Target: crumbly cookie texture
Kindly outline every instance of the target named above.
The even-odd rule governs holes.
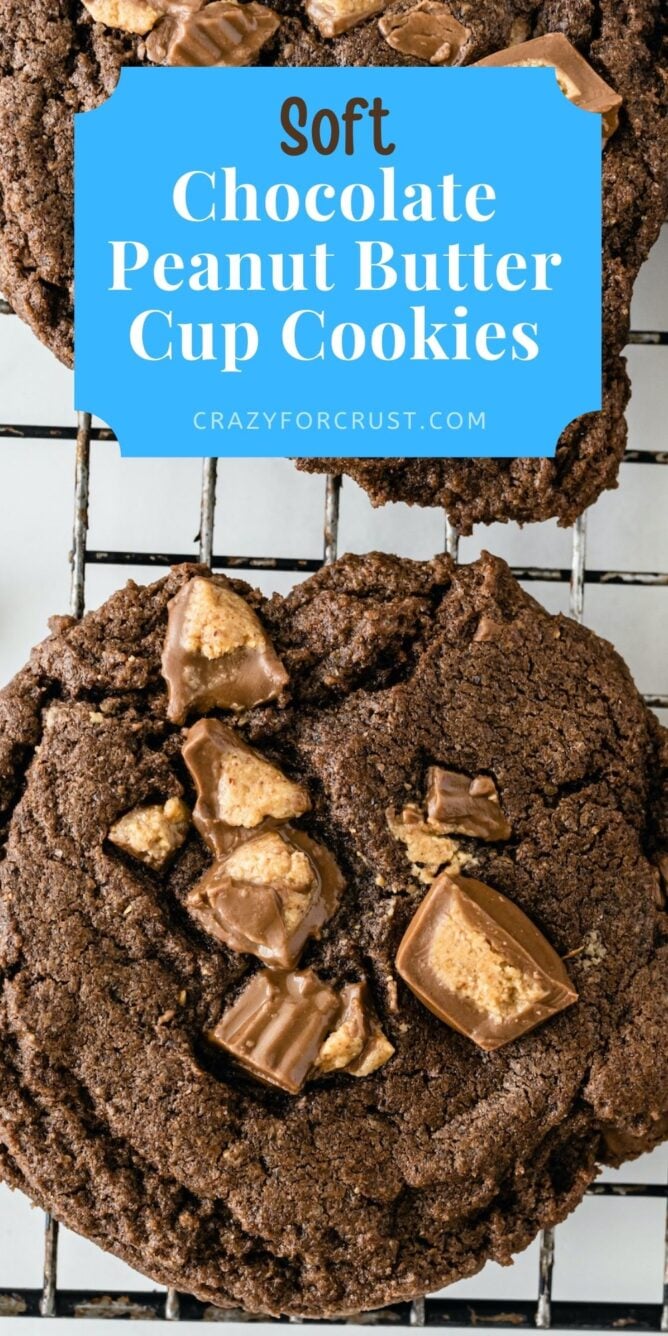
[[[542,460],[393,459],[299,460],[304,469],[346,472],[366,489],[375,505],[392,500],[445,508],[462,533],[474,523],[508,519],[531,522],[554,516],[567,525],[606,488],[614,487],[626,441],[624,414],[629,388],[622,352],[627,341],[632,283],[656,236],[668,206],[665,94],[661,63],[661,0],[637,0],[630,11],[612,0],[545,0],[533,6],[522,0],[416,0],[281,0],[238,6],[217,0],[214,18],[195,0],[88,0],[92,5],[127,16],[118,25],[95,21],[80,0],[5,0],[0,45],[0,193],[3,202],[0,247],[0,285],[18,312],[66,363],[72,358],[72,113],[98,105],[113,92],[121,66],[171,60],[275,64],[285,66],[468,65],[554,32],[563,35],[622,101],[620,122],[605,149],[603,161],[604,412],[579,418],[563,431],[554,458]],[[146,36],[123,27],[145,28],[148,10],[166,12]]]
[[[349,1313],[437,1289],[494,1259],[504,1262],[577,1204],[601,1161],[614,1163],[650,1147],[667,1133],[668,1077],[665,1040],[668,955],[662,858],[668,848],[668,744],[613,648],[567,618],[552,618],[521,590],[503,563],[488,557],[458,571],[445,556],[421,564],[380,555],[343,558],[283,597],[268,599],[232,581],[259,617],[289,675],[289,692],[223,723],[309,793],[313,804],[295,825],[334,856],[347,886],[336,911],[306,945],[287,990],[295,1007],[305,996],[324,1008],[324,1024],[310,1031],[308,1056],[325,1067],[280,1089],[239,1070],[228,1049],[206,1041],[227,1015],[222,1040],[237,1045],[229,1017],[254,978],[272,982],[262,963],[202,933],[186,903],[214,857],[194,825],[174,858],[156,873],[109,844],[107,833],[118,817],[180,792],[191,810],[196,796],[183,760],[183,730],[167,720],[167,693],[160,666],[169,603],[200,568],[180,568],[148,589],[131,584],[77,624],[63,618],[0,699],[0,1174],[62,1220],[151,1277],[222,1306],[317,1317]],[[450,836],[475,862],[457,874],[493,888],[526,915],[563,962],[578,1001],[490,1053],[432,1013],[396,971],[397,952],[427,895],[386,818],[413,801],[424,815],[429,793],[433,804],[462,803],[478,822],[484,809],[467,801],[497,795],[509,838]],[[366,980],[388,1059],[358,1080],[352,1069],[363,1025],[353,996],[342,1014],[338,998]],[[536,1004],[523,972],[510,978],[515,1006]],[[497,994],[506,948],[499,945],[502,963],[488,958],[489,988]],[[451,939],[439,956],[443,985],[452,986]],[[435,795],[428,773],[433,768],[470,780],[441,782]],[[464,933],[473,956],[483,946]]]

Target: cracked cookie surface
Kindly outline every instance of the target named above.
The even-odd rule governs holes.
[[[629,388],[622,352],[627,339],[632,284],[665,216],[668,190],[664,71],[661,64],[661,0],[636,0],[624,6],[609,0],[488,0],[473,7],[469,0],[450,0],[448,24],[469,36],[447,59],[472,63],[510,45],[550,32],[563,33],[623,99],[620,123],[603,154],[604,246],[604,406],[602,414],[581,417],[563,431],[554,460],[390,459],[300,460],[301,468],[346,471],[367,490],[375,504],[393,500],[446,507],[452,521],[464,532],[475,522],[514,519],[523,522],[556,516],[568,524],[605,489],[614,486],[626,440],[624,413]],[[4,0],[0,52],[0,284],[18,312],[63,361],[72,361],[72,115],[98,105],[113,92],[122,65],[148,63],[151,40],[95,22],[79,0]],[[382,33],[398,31],[410,1],[394,0],[333,38],[324,39],[301,0],[268,0],[281,22],[260,53],[260,63],[294,66],[349,65],[429,65],[428,50],[422,61],[391,44]]]
[[[275,1313],[339,1315],[423,1293],[476,1270],[491,1256],[502,1262],[575,1205],[602,1159],[614,1163],[665,1136],[667,1103],[665,912],[658,863],[668,844],[667,741],[611,647],[565,617],[551,617],[520,589],[503,563],[488,557],[459,570],[443,556],[427,564],[374,555],[343,558],[291,592],[268,600],[234,580],[258,615],[290,677],[282,697],[224,721],[310,793],[312,806],[299,823],[334,854],[348,884],[339,908],[300,961],[338,990],[366,978],[393,1056],[361,1081],[334,1069],[292,1096],[261,1086],[201,1039],[257,966],[200,930],[185,902],[212,858],[193,826],[160,868],[145,865],[108,841],[108,831],[125,812],[195,798],[182,757],[183,732],[169,721],[160,664],[169,601],[200,568],[182,567],[147,589],[131,584],[78,624],[64,617],[0,698],[0,1174],[59,1218],[157,1280],[219,1304]],[[498,889],[529,915],[566,962],[580,1001],[543,1026],[495,1052],[484,1053],[428,1012],[398,978],[393,964],[398,945],[427,888],[386,814],[424,801],[429,768],[491,778],[511,834],[500,841],[452,835],[462,870]]]

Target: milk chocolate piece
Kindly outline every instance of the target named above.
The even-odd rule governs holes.
[[[503,49],[475,63],[479,67],[499,67],[503,66],[534,67],[550,66],[555,68],[559,85],[566,97],[577,106],[585,110],[601,114],[604,144],[617,129],[622,98],[594,70],[562,33],[550,33],[543,36]]]
[[[447,5],[438,0],[422,0],[408,10],[385,15],[379,21],[378,26],[381,33],[390,46],[401,53],[435,65],[454,65],[458,61],[472,33],[456,19]]]
[[[338,907],[344,885],[342,876],[332,855],[303,832],[286,827],[280,830],[268,830],[240,845],[224,859],[214,864],[189,894],[186,905],[204,930],[236,951],[255,955],[268,966],[289,970],[295,968],[307,939],[317,935]]]
[[[408,927],[396,955],[396,969],[420,1001],[439,1018],[490,1052],[527,1032],[578,1000],[561,959],[529,918],[506,897],[478,880],[443,873],[434,883]]]
[[[156,29],[156,40],[150,44],[149,57],[171,66],[190,67],[237,67],[250,65],[256,61],[264,47],[280,26],[280,20],[273,10],[253,0],[242,5],[233,0],[214,0],[196,13],[173,13],[165,23],[165,31],[161,34]]]
[[[395,1051],[393,1045],[388,1041],[381,1028],[372,1004],[367,984],[363,982],[343,987],[341,995],[342,1013],[335,1027],[324,1041],[316,1062],[316,1074],[344,1070],[349,1074],[358,1077],[367,1076],[386,1063]]]
[[[306,0],[305,8],[309,17],[318,28],[323,37],[328,38],[340,35],[386,7],[388,0]]]
[[[239,997],[225,1013],[208,1037],[211,1042],[224,1049],[242,1066],[260,1080],[292,1094],[299,1093],[316,1060],[325,1036],[338,1016],[340,1005],[338,995],[311,970],[289,973],[262,969],[255,974]]]
[[[427,812],[429,822],[437,823],[443,833],[458,833],[488,841],[508,840],[513,832],[500,807],[498,793],[494,781],[489,777],[481,775],[472,779],[466,775],[435,766],[427,771]]]
[[[169,688],[168,718],[181,724],[192,709],[202,713],[215,708],[238,710],[252,707],[277,696],[289,679],[254,611],[230,586],[197,576],[187,583],[169,604],[168,625],[162,660],[162,671]],[[244,9],[259,8],[250,4]],[[217,8],[214,3],[206,11]]]
[[[303,786],[290,780],[275,766],[246,745],[235,730],[217,720],[200,720],[189,730],[183,749],[183,757],[196,786],[198,799],[192,817],[199,833],[217,858],[222,858],[240,843],[264,829],[282,824],[309,811],[310,799]]]

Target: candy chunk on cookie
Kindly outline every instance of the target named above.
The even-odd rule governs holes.
[[[578,1000],[563,962],[542,933],[520,909],[498,891],[477,880],[443,873],[434,883],[407,928],[396,957],[396,969],[412,991],[431,1012],[485,1050],[492,1051],[530,1031]]]
[[[349,30],[373,15],[385,9],[389,0],[306,0],[306,11],[309,17],[318,28],[323,37],[328,38],[337,36]]]
[[[108,831],[108,840],[121,850],[154,870],[161,870],[184,843],[190,824],[190,811],[181,799],[172,797],[163,805],[150,805],[136,807],[117,820]]]
[[[449,6],[438,0],[422,0],[410,8],[384,15],[378,22],[379,29],[389,46],[404,55],[428,62],[433,65],[453,65],[458,62],[472,32],[455,18]]]
[[[145,0],[84,0],[85,7],[95,21],[106,26],[137,35],[145,35],[154,27],[162,11],[155,9]]]
[[[333,857],[328,851],[300,831],[270,829],[236,847],[226,858],[216,861],[190,893],[187,900],[188,909],[203,929],[235,951],[252,954],[273,968],[293,969],[308,939],[317,935],[338,907],[344,886],[343,878]]]
[[[327,1033],[336,1020],[340,1007],[338,994],[311,970],[289,973],[262,969],[255,974],[237,999],[225,1012],[208,1038],[210,1042],[226,1051],[235,1061],[259,1080],[294,1095],[299,1093],[312,1069]]]
[[[598,75],[589,63],[561,32],[553,32],[509,47],[488,56],[475,63],[479,67],[554,67],[559,86],[566,97],[577,106],[585,110],[601,114],[604,144],[618,127],[622,97]]]
[[[395,1049],[382,1031],[370,1000],[368,986],[364,983],[345,986],[341,993],[342,1013],[335,1029],[328,1035],[321,1048],[316,1061],[316,1074],[344,1070],[355,1077],[363,1077],[371,1074],[387,1062],[394,1055]]]
[[[496,784],[490,776],[482,775],[473,777],[433,765],[429,768],[427,776],[427,819],[443,833],[457,833],[491,842],[508,840],[512,833],[511,826],[502,810]]]
[[[263,49],[279,28],[280,20],[271,8],[252,0],[240,5],[236,0],[215,0],[196,13],[173,12],[156,29],[147,45],[147,55],[157,63],[182,67],[240,67],[255,64]]]
[[[169,692],[168,716],[173,722],[182,723],[193,709],[204,713],[212,709],[242,710],[275,698],[287,683],[287,674],[257,616],[248,603],[228,585],[201,577],[196,577],[185,585],[169,604],[168,625],[162,660],[162,670]]]
[[[217,858],[223,856],[266,823],[284,823],[301,816],[311,808],[310,798],[304,786],[291,780],[277,767],[246,745],[235,730],[217,720],[199,720],[188,732],[183,749],[183,757],[196,786],[198,799],[192,816],[198,831]]]
[[[407,804],[400,813],[390,810],[386,814],[387,823],[393,838],[403,845],[417,879],[426,882],[432,881],[440,869],[446,866],[457,872],[466,864],[473,861],[446,832],[440,831],[427,821],[415,804]]]
[[[383,1033],[373,1010],[365,984],[349,985],[339,994],[310,968],[297,973],[263,969],[255,974],[235,1002],[227,1009],[214,1029],[207,1036],[209,1042],[223,1049],[239,1064],[261,1081],[278,1087],[291,1094],[298,1094],[308,1079],[339,1070],[358,1077],[370,1075],[393,1056],[394,1049]]]

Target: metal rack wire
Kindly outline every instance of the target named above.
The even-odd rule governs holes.
[[[565,1302],[552,1300],[556,1252],[554,1230],[544,1230],[540,1237],[537,1298],[523,1301],[463,1300],[443,1296],[422,1298],[330,1324],[362,1324],[427,1327],[503,1327],[597,1331],[668,1332],[668,1188],[665,1184],[628,1182],[596,1182],[587,1195],[617,1199],[632,1197],[657,1197],[666,1201],[666,1220],[662,1303]],[[45,1219],[43,1284],[41,1290],[0,1288],[0,1316],[80,1317],[259,1322],[239,1310],[220,1310],[171,1289],[114,1295],[58,1289],[58,1223],[48,1214]],[[108,551],[88,548],[88,509],[91,481],[91,443],[115,439],[109,429],[93,429],[90,414],[80,414],[77,428],[12,424],[0,426],[0,439],[76,439],[73,541],[71,555],[71,613],[78,618],[84,612],[86,568],[96,564],[161,567],[193,559],[193,553]],[[341,479],[332,475],[326,480],[322,552],[318,557],[299,559],[214,553],[214,531],[218,461],[203,459],[197,556],[214,569],[253,572],[288,571],[298,578],[336,560],[341,496]],[[604,584],[668,587],[668,572],[591,570],[586,563],[586,514],[573,526],[571,568],[515,567],[514,574],[523,582],[541,581],[570,584],[570,615],[582,622],[587,584]],[[625,462],[656,466],[668,464],[668,452],[628,451]],[[668,345],[668,332],[640,331],[632,334],[629,342],[647,346]],[[458,533],[446,519],[444,547],[456,560],[458,552]],[[646,701],[652,708],[668,708],[668,694],[646,694]],[[11,314],[6,304],[0,303],[0,314]]]

